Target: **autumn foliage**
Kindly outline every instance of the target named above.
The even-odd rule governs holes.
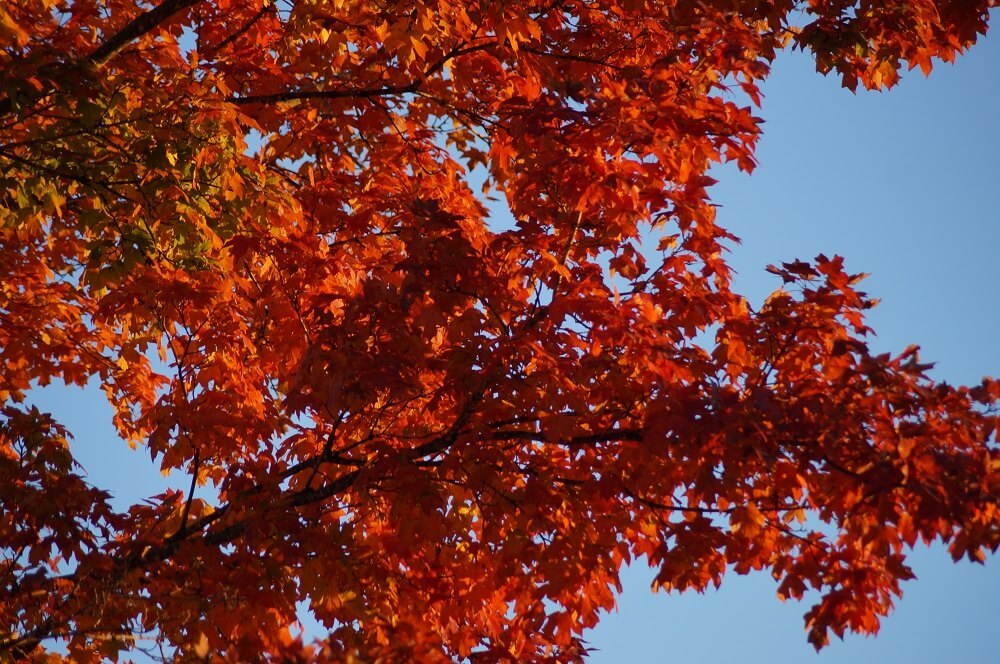
[[[531,661],[580,659],[583,632],[613,606],[622,563],[641,559],[657,570],[656,587],[680,591],[718,585],[727,571],[771,573],[785,599],[820,591],[805,617],[809,639],[820,648],[832,633],[875,632],[910,573],[905,555],[918,541],[945,541],[954,557],[981,560],[1000,543],[997,381],[966,389],[932,381],[913,347],[893,357],[869,352],[864,314],[873,304],[838,257],[770,266],[778,290],[756,307],[731,289],[724,249],[736,246],[709,203],[710,165],[729,160],[750,171],[762,121],[753,114],[760,84],[780,48],[804,48],[848,87],[888,88],[901,70],[953,58],[985,32],[993,0],[468,0],[6,0],[0,11],[0,660],[110,657],[151,643],[183,658]],[[70,431],[32,405],[32,388],[55,381],[104,388],[121,438],[191,484],[120,509],[75,466]],[[297,603],[329,629],[316,644],[296,631]]]

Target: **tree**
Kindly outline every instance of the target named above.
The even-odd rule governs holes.
[[[914,346],[895,356],[870,353],[863,313],[874,304],[835,256],[768,267],[783,285],[757,307],[732,290],[724,252],[736,239],[714,221],[708,167],[730,159],[751,171],[760,122],[750,107],[778,49],[803,47],[850,89],[891,87],[903,65],[929,71],[934,59],[950,60],[985,32],[993,1],[892,0],[882,3],[653,0],[454,2],[126,0],[16,0],[0,7],[0,401],[0,657],[45,659],[61,639],[75,661],[117,656],[143,636],[182,658],[576,660],[587,652],[580,634],[613,605],[621,564],[642,557],[657,570],[656,587],[681,591],[720,583],[725,572],[770,571],[785,598],[821,590],[805,621],[817,649],[834,633],[875,631],[910,573],[905,554],[919,540],[948,542],[953,557],[981,561],[1000,544],[997,380],[966,389],[932,381]],[[75,467],[68,430],[30,404],[32,386],[99,382],[116,410],[115,425],[124,442],[147,448],[156,464],[190,474],[190,484],[118,511]],[[293,628],[300,601],[331,633],[307,645]],[[491,222],[488,201],[505,201],[515,221],[509,229]]]

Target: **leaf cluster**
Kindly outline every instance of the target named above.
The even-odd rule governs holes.
[[[11,0],[0,8],[0,659],[56,658],[60,640],[73,661],[93,661],[141,648],[164,658],[213,660],[574,661],[586,656],[583,633],[614,605],[621,565],[642,558],[656,569],[657,588],[700,591],[734,572],[768,571],[785,599],[820,591],[805,621],[817,649],[834,633],[875,632],[911,573],[905,555],[919,541],[945,541],[954,557],[980,561],[1000,545],[997,381],[966,389],[932,381],[913,347],[896,356],[871,354],[864,314],[873,304],[837,256],[770,267],[783,283],[757,310],[734,290],[724,254],[736,239],[716,221],[707,169],[725,160],[751,171],[762,120],[754,115],[760,84],[781,48],[810,49],[821,72],[837,71],[850,89],[891,87],[901,70],[950,60],[986,31],[992,0],[890,0],[883,2],[628,0],[391,0]],[[119,510],[76,467],[68,431],[31,405],[33,386],[98,383],[114,407],[118,435],[191,483]],[[328,632],[310,645],[295,630],[301,604]],[[513,223],[495,218],[505,203]]]

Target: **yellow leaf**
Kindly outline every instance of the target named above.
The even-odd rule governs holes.
[[[410,38],[410,44],[413,54],[422,59],[426,56],[427,48],[421,38],[415,36]]]
[[[18,46],[23,46],[29,41],[29,33],[20,26],[6,10],[0,7],[0,37],[11,35]]]
[[[193,649],[196,656],[203,659],[207,657],[209,650],[209,643],[207,637],[204,633],[201,633],[198,642]]]

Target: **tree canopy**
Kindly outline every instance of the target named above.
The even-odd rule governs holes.
[[[1000,382],[958,388],[932,379],[914,346],[890,356],[871,353],[864,313],[875,304],[836,255],[769,265],[779,287],[759,305],[734,292],[725,255],[737,239],[716,221],[708,169],[723,161],[753,170],[760,86],[780,49],[803,48],[850,89],[892,87],[901,71],[951,60],[984,34],[994,0],[473,0],[11,0],[0,5],[0,659],[93,661],[139,647],[181,659],[575,661],[587,654],[582,635],[614,604],[621,565],[639,558],[657,570],[655,588],[681,591],[718,585],[726,572],[773,574],[783,599],[820,591],[804,620],[816,648],[847,631],[874,633],[911,573],[905,555],[918,542],[946,541],[953,557],[982,561],[1000,545],[1000,461],[996,435]],[[32,404],[32,389],[55,381],[105,390],[121,440],[147,450],[154,464],[190,477],[190,484],[120,509],[75,464],[70,431]],[[329,631],[312,644],[294,626],[305,610]]]

